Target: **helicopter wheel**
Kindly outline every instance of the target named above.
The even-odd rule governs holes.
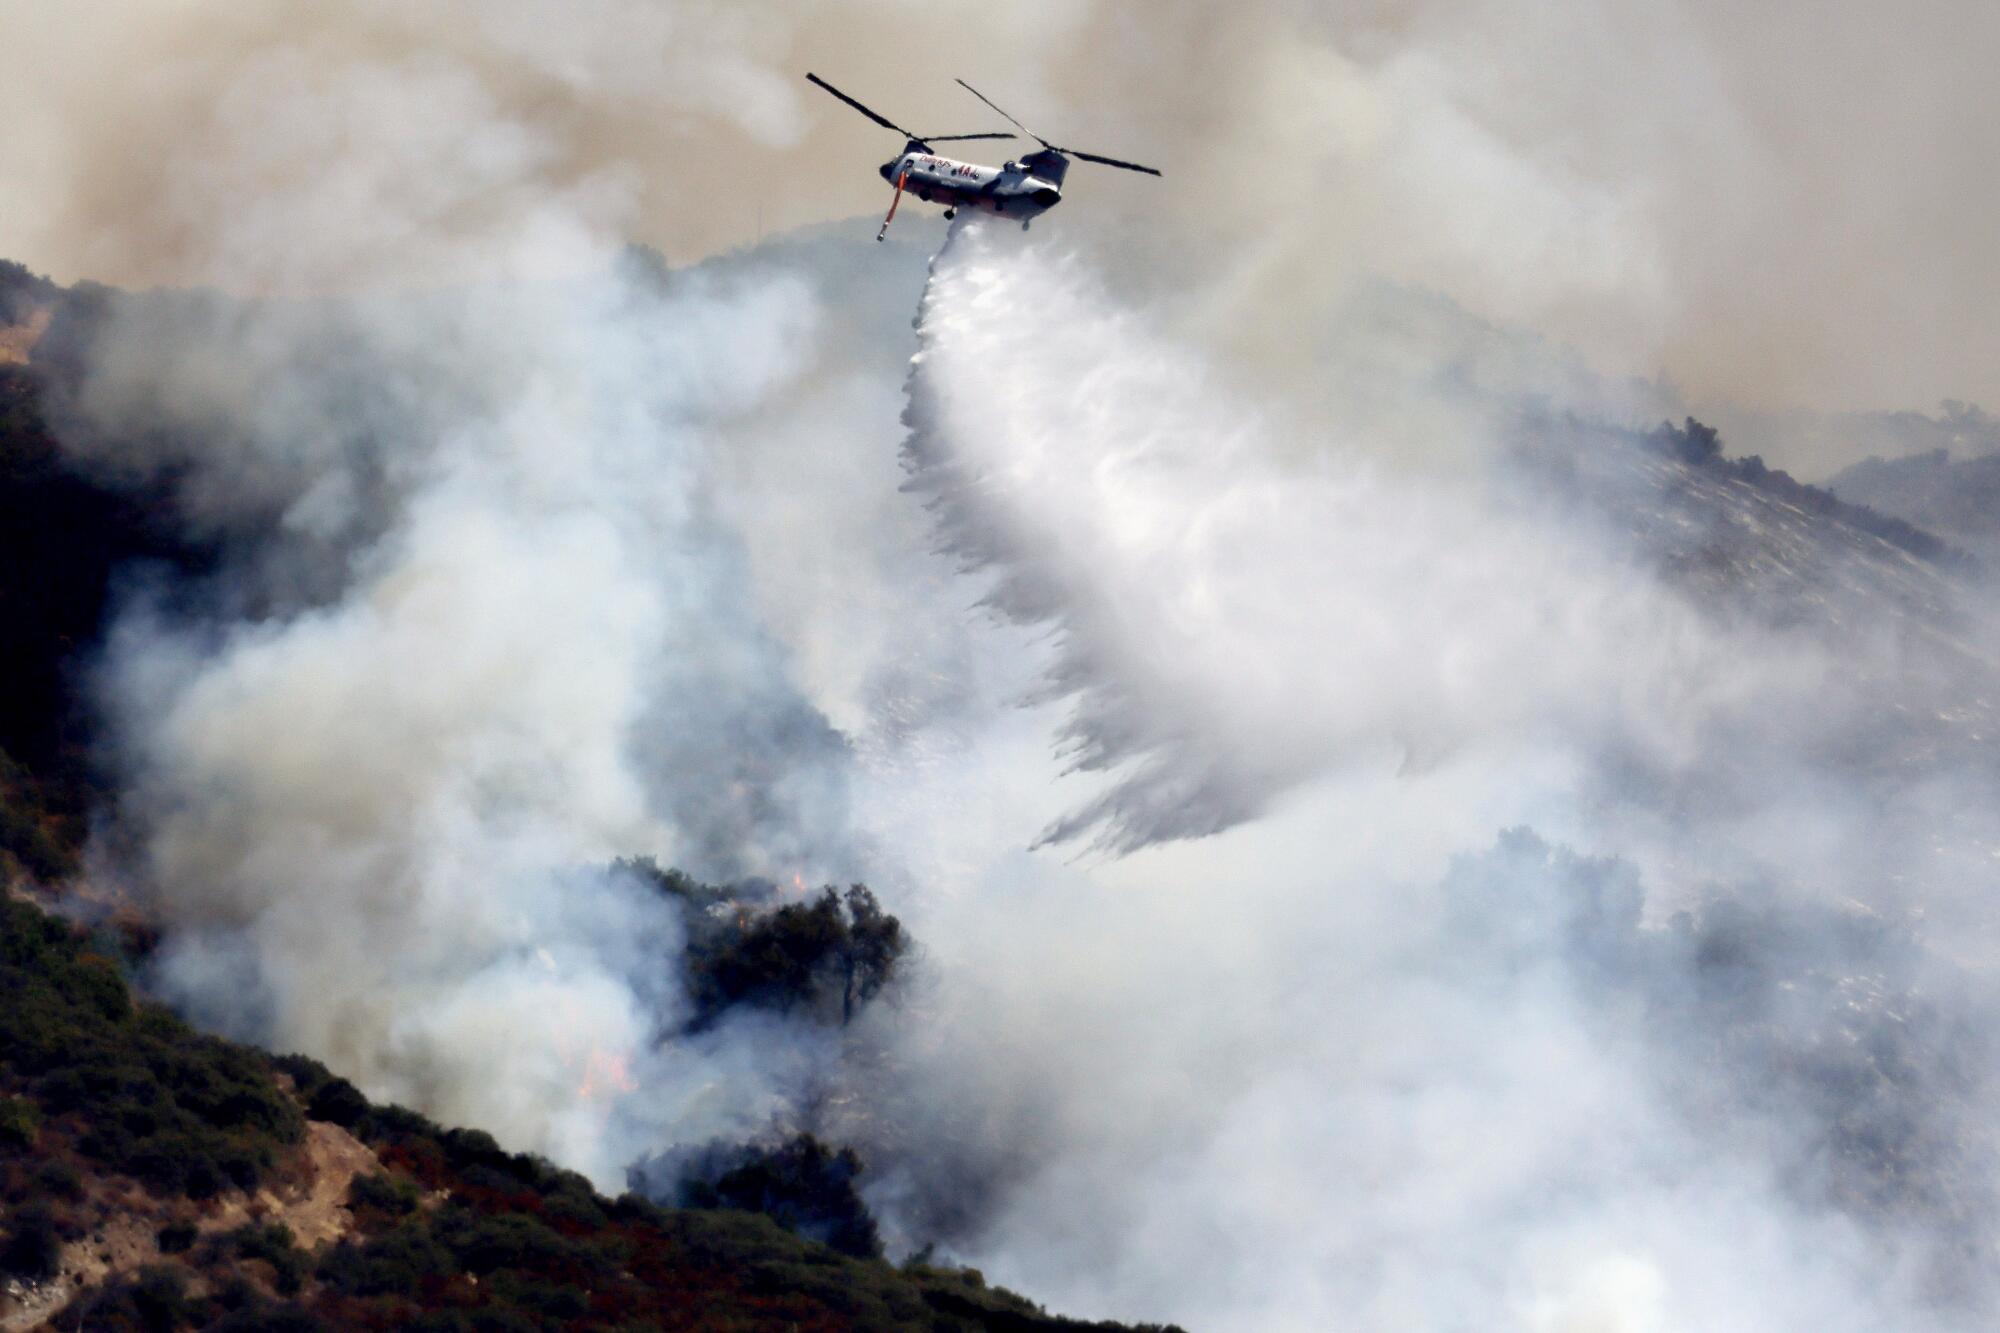
[[[1029,221],[1024,220],[1021,224],[1021,230],[1026,233],[1029,229],[1030,225]]]
[[[943,215],[944,219],[948,221],[954,219],[958,210],[954,207],[945,209]]]

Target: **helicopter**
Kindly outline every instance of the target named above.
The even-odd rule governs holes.
[[[1025,232],[1032,220],[1062,201],[1062,187],[1071,158],[1161,177],[1162,173],[1153,167],[1056,145],[1032,131],[961,78],[955,81],[1042,146],[1039,150],[996,168],[940,156],[931,145],[949,141],[1018,138],[1014,133],[998,132],[921,136],[902,128],[809,71],[806,79],[881,126],[903,135],[906,141],[902,154],[879,167],[879,174],[896,189],[876,239],[883,240],[906,190],[924,202],[945,204],[944,218],[952,219],[962,207],[1019,220]]]

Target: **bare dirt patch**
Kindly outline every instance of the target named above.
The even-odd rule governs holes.
[[[0,1288],[0,1333],[24,1333],[41,1327],[80,1293],[164,1259],[158,1243],[159,1227],[172,1217],[185,1217],[204,1236],[227,1232],[251,1223],[281,1223],[290,1229],[297,1247],[313,1252],[337,1241],[350,1232],[354,1220],[345,1202],[355,1176],[382,1170],[375,1153],[345,1130],[325,1122],[307,1122],[307,1136],[294,1161],[255,1195],[226,1194],[190,1214],[186,1206],[162,1202],[120,1178],[99,1181],[93,1193],[101,1221],[82,1237],[64,1246],[58,1276],[34,1286],[12,1283]]]
[[[284,1223],[301,1249],[316,1250],[341,1238],[349,1233],[354,1219],[344,1203],[355,1176],[379,1172],[382,1166],[372,1150],[337,1125],[309,1121],[299,1172],[251,1196],[228,1195],[214,1216],[202,1222],[202,1231],[229,1230],[251,1221]]]

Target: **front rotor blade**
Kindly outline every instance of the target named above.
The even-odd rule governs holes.
[[[879,125],[902,134],[907,139],[913,139],[917,137],[831,85],[809,71],[806,75],[808,81],[820,87]]]
[[[1051,145],[1011,115],[991,101],[962,79],[954,80],[980,100],[1014,124],[1024,133],[1046,146]]]
[[[1091,162],[1153,175],[1157,177],[1163,174],[1155,168],[1135,163],[1066,148],[1055,150],[1072,157]]]
[[[1001,132],[985,132],[962,134],[927,136],[922,141],[927,143],[970,140],[1012,140],[1019,137],[1011,133]]]

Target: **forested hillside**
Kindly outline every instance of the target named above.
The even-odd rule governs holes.
[[[60,374],[24,355],[0,365],[0,706],[0,1232],[0,1328],[285,1330],[794,1329],[1022,1330],[1121,1327],[1060,1319],[962,1269],[889,1261],[855,1186],[866,1165],[850,1151],[803,1134],[761,1143],[718,1143],[646,1165],[634,1179],[684,1208],[598,1193],[583,1176],[504,1149],[478,1128],[446,1128],[401,1107],[372,1105],[351,1083],[306,1056],[280,1056],[204,1034],[130,988],[156,942],[141,909],[115,904],[80,877],[91,818],[109,803],[88,685],[91,657],[120,584],[167,566],[197,582],[215,555],[170,534],[171,491],[144,494],[76,467],[49,427]],[[737,1011],[764,1010],[801,1023],[842,1027],[890,984],[910,941],[900,924],[863,885],[780,902],[769,884],[709,886],[641,859],[612,868],[671,903],[682,924],[685,1031],[698,1033]],[[0,319],[27,349],[61,318],[58,289],[11,266],[0,273]]]
[[[1049,1317],[1019,1296],[986,1287],[977,1273],[861,1257],[791,1234],[745,1205],[783,1212],[831,1155],[810,1139],[738,1164],[692,1209],[664,1209],[633,1195],[608,1200],[576,1174],[503,1150],[479,1130],[446,1129],[402,1108],[372,1105],[349,1084],[305,1057],[275,1057],[197,1033],[159,1006],[133,999],[120,975],[121,942],[12,899],[0,906],[0,1270],[0,1327],[107,1330],[514,1329],[1116,1329]]]

